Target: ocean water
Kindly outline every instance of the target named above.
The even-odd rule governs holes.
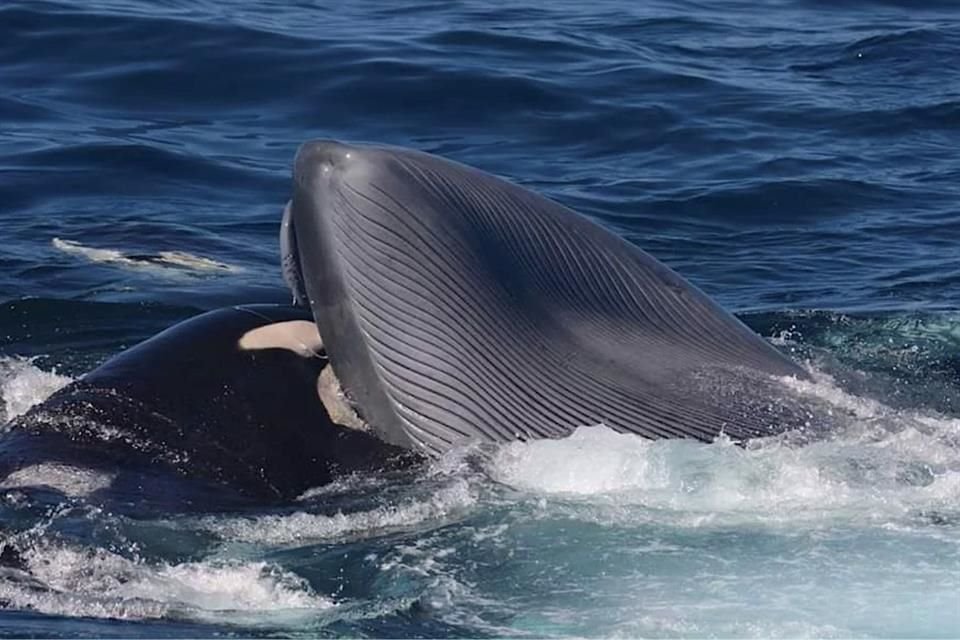
[[[297,144],[315,136],[408,145],[472,164],[547,194],[617,232],[669,264],[810,369],[815,379],[795,389],[836,412],[841,427],[825,441],[803,444],[776,437],[749,445],[652,442],[587,426],[566,440],[458,450],[424,468],[384,476],[356,477],[308,492],[294,506],[223,513],[116,513],[86,498],[110,478],[62,465],[28,467],[0,481],[0,533],[21,548],[28,572],[0,569],[0,636],[65,636],[714,637],[955,637],[960,635],[960,51],[960,8],[953,1],[888,0],[842,3],[821,0],[521,2],[476,0],[327,3],[268,0],[3,0],[0,17],[0,419],[16,415],[120,350],[204,309],[245,302],[285,302],[276,237]]]

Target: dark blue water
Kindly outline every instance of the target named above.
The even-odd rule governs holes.
[[[774,442],[747,452],[721,444],[621,442],[608,432],[583,432],[576,441],[510,447],[479,463],[465,451],[413,478],[356,480],[304,499],[295,510],[202,518],[139,519],[105,512],[77,497],[65,507],[25,488],[44,478],[5,480],[1,527],[29,548],[27,560],[43,589],[1,586],[3,635],[240,635],[509,636],[955,636],[960,634],[960,261],[960,9],[954,2],[772,0],[768,2],[487,2],[75,1],[5,0],[0,5],[0,374],[5,414],[14,415],[62,382],[52,372],[76,377],[118,351],[197,311],[241,302],[285,302],[276,238],[296,145],[316,137],[400,144],[438,153],[501,175],[560,200],[630,239],[679,271],[761,332],[808,362],[819,382],[804,391],[850,415],[851,430],[830,443],[792,448]],[[98,479],[73,477],[74,490]]]

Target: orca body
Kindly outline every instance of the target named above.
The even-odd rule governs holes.
[[[212,503],[225,509],[240,501],[285,501],[346,474],[378,470],[400,464],[409,457],[366,432],[335,423],[327,407],[338,402],[325,380],[329,365],[310,313],[290,306],[250,305],[216,310],[191,318],[116,356],[12,421],[0,441],[0,471],[5,489],[26,482],[32,468],[44,471],[34,476],[50,477],[95,472],[110,481],[96,492],[115,501],[164,505],[180,510],[195,506],[210,511]]]

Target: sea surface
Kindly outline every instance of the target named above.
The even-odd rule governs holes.
[[[424,468],[387,476],[357,477],[306,493],[294,506],[223,513],[115,513],[85,498],[106,480],[51,467],[0,480],[0,534],[20,547],[32,581],[0,573],[0,636],[777,637],[958,637],[960,630],[960,6],[951,0],[577,1],[72,0],[2,0],[0,12],[0,424],[129,345],[200,311],[238,303],[290,301],[280,276],[277,235],[297,144],[318,137],[408,145],[480,167],[557,199],[642,247],[687,277],[815,374],[796,390],[833,407],[843,426],[826,440],[802,445],[773,437],[742,448],[727,442],[645,441],[594,425],[565,440],[458,450]]]

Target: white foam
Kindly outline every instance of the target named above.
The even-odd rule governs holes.
[[[71,382],[72,378],[59,374],[55,371],[45,371],[36,366],[34,358],[2,357],[0,363],[0,423],[3,423],[26,412],[29,408],[41,402],[54,392]]]
[[[501,447],[489,461],[489,476],[524,493],[526,507],[514,508],[516,518],[490,542],[478,541],[494,558],[517,558],[517,562],[502,562],[503,583],[535,585],[518,598],[514,589],[506,603],[521,602],[511,626],[530,635],[600,635],[610,637],[830,637],[953,634],[960,628],[956,598],[960,563],[957,515],[960,502],[960,472],[955,419],[921,412],[896,410],[873,400],[847,395],[827,378],[798,389],[849,417],[840,432],[824,440],[801,445],[786,438],[769,438],[742,448],[729,442],[647,441],[600,427],[581,428],[565,440],[515,443]]]
[[[960,435],[960,420],[928,411],[896,410],[875,399],[853,395],[843,390],[830,375],[814,370],[809,370],[812,380],[801,380],[791,377],[781,378],[781,383],[791,391],[803,397],[820,401],[839,412],[846,412],[862,422],[886,421],[896,428],[925,425],[930,427],[944,435]]]
[[[77,467],[53,463],[44,463],[21,468],[11,473],[0,482],[0,488],[5,489],[32,487],[49,487],[59,491],[70,497],[85,497],[99,490],[109,487],[113,481],[114,475]]]
[[[679,440],[649,441],[636,436],[618,433],[601,426],[580,428],[567,439],[514,443],[501,447],[489,463],[489,474],[493,479],[536,495],[555,495],[577,500],[589,495],[592,509],[580,511],[582,517],[604,520],[624,518],[670,518],[674,524],[698,525],[719,522],[780,523],[819,522],[838,519],[861,523],[894,522],[922,511],[952,510],[960,501],[960,457],[955,443],[960,432],[960,421],[952,418],[891,409],[872,399],[854,397],[842,391],[828,378],[820,376],[815,382],[790,381],[795,391],[818,399],[849,418],[840,432],[801,447],[780,438],[767,438],[742,448],[722,439],[710,444]]]
[[[477,497],[469,482],[462,478],[458,478],[423,499],[415,499],[366,511],[347,513],[338,512],[332,515],[313,514],[301,511],[286,515],[269,515],[250,518],[211,518],[203,521],[202,527],[226,540],[267,545],[281,545],[338,538],[346,536],[364,536],[380,533],[384,530],[400,527],[407,527],[429,521],[446,519],[465,510],[477,502]]]
[[[651,450],[655,445],[653,441],[626,434],[621,434],[603,426],[581,427],[567,438],[560,440],[541,440],[528,443],[511,443],[500,448],[491,467],[491,475],[495,480],[520,488],[551,493],[563,493],[584,495],[615,492],[641,487],[655,487],[664,485],[666,471]]]
[[[853,634],[830,624],[816,624],[786,620],[753,622],[749,621],[705,625],[692,622],[679,615],[673,617],[645,615],[636,620],[615,624],[607,637],[614,638],[662,637],[715,637],[738,638],[848,638]]]
[[[207,561],[173,564],[153,564],[129,559],[102,549],[82,550],[40,542],[22,553],[30,574],[17,579],[0,580],[0,597],[16,609],[29,609],[56,615],[140,620],[166,618],[212,621],[229,624],[302,623],[303,618],[334,606],[330,600],[316,594],[301,577],[265,562]]]
[[[204,272],[239,272],[241,268],[201,256],[181,251],[162,251],[152,255],[142,256],[126,253],[117,249],[106,249],[87,246],[75,241],[52,238],[52,246],[65,253],[96,263],[139,268],[174,268],[182,270]]]

